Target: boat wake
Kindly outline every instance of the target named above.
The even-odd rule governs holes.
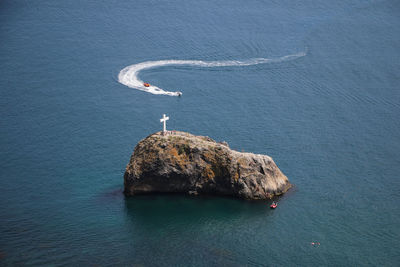
[[[182,95],[182,93],[178,91],[174,92],[170,91],[166,91],[156,86],[152,85],[146,84],[141,80],[137,77],[142,70],[164,66],[175,65],[185,65],[203,67],[215,67],[238,66],[247,66],[261,64],[271,63],[275,63],[293,60],[302,57],[306,55],[305,51],[297,54],[283,56],[278,58],[257,58],[241,61],[212,61],[190,60],[171,60],[149,61],[144,62],[128,66],[121,70],[118,76],[118,80],[120,83],[132,88],[147,92],[149,93],[161,95],[178,96]]]

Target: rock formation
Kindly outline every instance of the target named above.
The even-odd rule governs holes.
[[[197,136],[183,132],[173,131],[165,135],[161,132],[150,135],[138,143],[127,167],[124,177],[124,193],[128,196],[146,193],[159,192],[225,195],[238,197],[246,199],[266,199],[286,192],[291,186],[287,178],[269,156],[249,153],[241,153],[230,149],[226,142],[218,143],[209,137]]]

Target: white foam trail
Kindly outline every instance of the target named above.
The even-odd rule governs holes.
[[[143,70],[158,67],[172,65],[189,65],[203,67],[215,67],[238,66],[246,66],[269,63],[273,63],[287,61],[296,59],[306,55],[305,51],[297,54],[283,56],[278,58],[256,58],[243,61],[212,61],[190,60],[171,60],[149,61],[144,62],[128,66],[121,70],[118,76],[118,81],[123,84],[129,87],[144,91],[149,93],[173,96],[178,96],[182,94],[182,93],[178,91],[176,92],[166,91],[156,86],[152,85],[148,87],[144,87],[144,82],[138,78],[138,74]]]

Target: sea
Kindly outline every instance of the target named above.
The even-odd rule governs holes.
[[[70,0],[0,0],[0,266],[400,266],[400,2],[396,0],[306,0],[300,1],[278,0]],[[162,129],[160,119],[164,113],[170,117],[166,129],[184,131],[228,142],[233,150],[270,155],[294,187],[278,199],[278,209],[269,209],[270,201],[247,201],[219,196],[145,195],[126,198],[123,194],[123,175],[135,146],[143,138]]]

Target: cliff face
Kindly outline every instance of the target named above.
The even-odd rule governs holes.
[[[183,132],[174,132],[164,136],[159,132],[149,136],[138,143],[127,167],[124,177],[124,192],[126,196],[155,192],[174,192],[194,194],[204,194],[227,195],[248,199],[266,199],[286,192],[291,186],[287,178],[280,170],[269,156],[249,153],[241,153],[230,149],[226,143],[218,143],[208,137],[196,136]]]

